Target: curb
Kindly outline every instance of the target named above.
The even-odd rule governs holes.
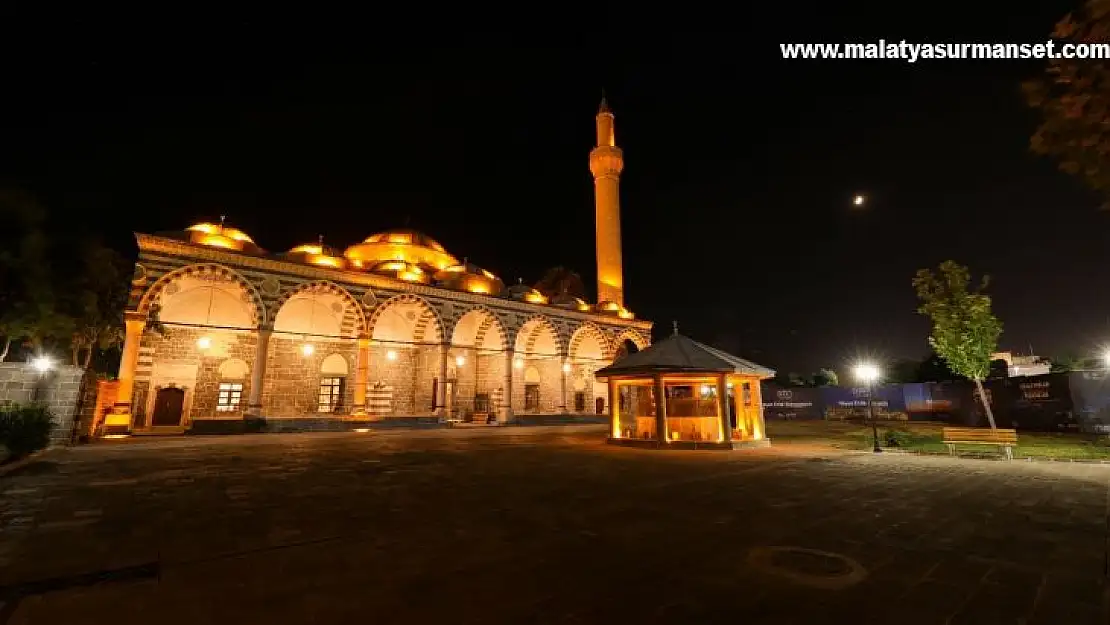
[[[9,473],[40,459],[44,456],[56,450],[48,448],[32,453],[18,460],[3,464],[0,464],[0,479]]]
[[[1081,459],[1025,456],[1023,457],[1015,456],[1011,462],[1023,462],[1077,464],[1110,465],[1110,460],[1102,459]],[[963,459],[1002,461],[1004,458],[969,456],[953,456],[947,453],[912,450],[896,450],[884,448],[882,454],[927,456],[938,457],[950,457]],[[858,453],[872,454],[873,452],[862,452]]]

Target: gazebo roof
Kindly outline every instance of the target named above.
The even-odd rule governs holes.
[[[627,355],[612,364],[597,371],[595,375],[600,377],[654,373],[731,373],[769,378],[776,374],[773,370],[698,342],[676,333],[671,336],[648,347],[641,351]]]

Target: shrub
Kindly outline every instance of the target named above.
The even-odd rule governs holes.
[[[0,444],[7,448],[11,459],[17,459],[46,447],[49,442],[49,435],[55,424],[46,406],[39,404],[18,404],[0,407]]]
[[[914,438],[912,434],[908,431],[900,429],[889,429],[884,432],[883,439],[886,447],[898,447],[902,448],[910,446]]]

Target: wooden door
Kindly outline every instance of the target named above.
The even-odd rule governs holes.
[[[180,426],[182,418],[185,390],[177,387],[165,387],[158,390],[155,400],[151,420],[151,426]]]

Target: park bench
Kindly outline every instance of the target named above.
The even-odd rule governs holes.
[[[968,428],[956,427],[943,427],[943,441],[948,447],[950,454],[955,455],[955,444],[976,445],[992,445],[1001,447],[1007,459],[1012,461],[1012,449],[1017,443],[1017,431],[1012,429]]]

